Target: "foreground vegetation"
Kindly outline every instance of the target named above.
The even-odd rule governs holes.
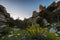
[[[8,33],[0,37],[0,40],[60,40],[60,35],[56,32],[58,31],[54,32],[51,32],[49,31],[51,27],[51,25],[48,26],[44,28],[40,27],[39,24],[37,24],[33,26],[27,26],[29,27],[25,29],[13,28],[7,27],[9,28],[4,28],[6,29],[5,32],[6,33]]]

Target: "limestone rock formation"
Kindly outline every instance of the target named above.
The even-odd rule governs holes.
[[[39,12],[41,12],[45,10],[45,7],[41,5],[39,7]]]
[[[49,23],[55,23],[57,20],[58,19],[58,15],[60,15],[60,14],[57,13],[53,13],[54,12],[60,11],[60,1],[56,3],[56,2],[53,2],[52,4],[48,6],[46,9],[44,6],[41,5],[39,6],[39,12],[33,11],[33,14],[31,18],[29,18],[29,23],[31,23],[33,25],[37,23],[37,20],[39,20],[39,24],[48,25]],[[39,16],[39,19],[38,16]],[[41,16],[41,15],[43,15]],[[60,16],[59,17],[60,18]],[[42,18],[42,20],[41,19]],[[59,20],[60,21],[60,19]],[[56,14],[57,14],[57,15]],[[40,20],[39,20],[40,19]]]
[[[3,28],[7,26],[8,25],[10,24],[8,24],[11,19],[9,18],[11,18],[9,13],[7,13],[6,8],[4,6],[0,5],[0,33],[1,33],[5,30]]]

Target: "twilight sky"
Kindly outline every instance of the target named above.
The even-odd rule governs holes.
[[[23,20],[24,18],[28,18],[32,16],[32,13],[35,9],[38,13],[38,8],[41,3],[42,5],[47,7],[49,5],[54,1],[57,1],[55,0],[0,0],[0,5],[1,5],[5,6],[7,11],[8,11],[9,14],[10,12],[11,17],[13,17],[15,19],[19,17],[19,18]]]

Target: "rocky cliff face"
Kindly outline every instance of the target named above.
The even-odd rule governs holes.
[[[45,8],[41,5],[39,6],[39,12],[33,11],[33,16],[31,18],[29,18],[28,23],[32,24],[32,25],[35,25],[37,23],[37,20],[39,20],[39,24],[48,25],[49,23],[54,23],[57,22],[58,16],[59,15],[59,18],[60,18],[60,14],[59,14],[60,12],[57,12],[57,11],[60,11],[60,1],[56,3],[56,2],[53,2],[51,5],[48,6],[47,8]],[[41,20],[42,17],[42,20]],[[60,21],[60,19],[59,20]],[[57,13],[56,13],[57,12]],[[40,20],[39,19],[40,19]],[[43,22],[43,23],[42,23]]]
[[[10,14],[6,11],[6,8],[4,6],[0,5],[0,27],[2,27],[4,25],[8,24],[12,26],[14,25],[17,25],[18,28],[18,24],[19,24],[19,27],[22,26],[22,25],[25,26],[25,24],[29,26],[29,25],[34,25],[37,24],[37,20],[38,20],[39,24],[47,25],[48,23],[53,20],[54,21],[56,19],[55,17],[57,16],[55,14],[52,14],[52,12],[55,12],[57,11],[60,10],[60,2],[57,2],[57,3],[53,2],[51,5],[48,6],[47,8],[43,7],[42,5],[39,6],[39,12],[33,11],[33,14],[32,17],[29,18],[23,21],[18,21],[17,23],[14,23],[15,21],[13,20],[13,18],[10,17]],[[47,16],[49,16],[47,17]],[[19,23],[17,24],[17,23]],[[21,24],[21,25],[20,25]]]
[[[0,33],[1,33],[5,30],[3,28],[7,26],[8,24],[9,26],[8,22],[10,21],[10,17],[11,18],[9,13],[7,13],[6,8],[4,6],[0,5]]]

